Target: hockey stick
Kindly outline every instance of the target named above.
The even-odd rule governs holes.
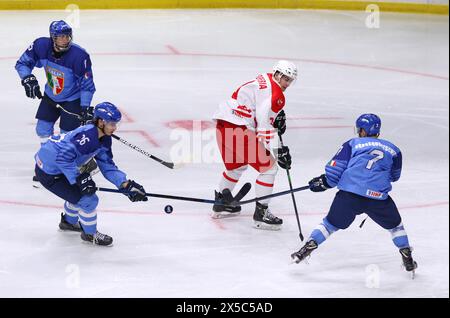
[[[114,134],[111,135],[111,136],[125,145],[133,149],[150,158],[154,160],[171,169],[177,169],[181,167],[181,165],[176,165],[172,162],[168,162],[161,159],[149,153],[135,145],[134,145]]]
[[[292,199],[298,227],[299,231],[299,237],[302,242],[303,242],[304,238],[302,232],[299,218],[298,211],[296,203],[296,200],[293,192],[291,192]],[[286,168],[287,175],[290,189],[292,191],[293,189],[290,173],[290,169],[288,168]],[[282,149],[284,146],[281,134],[279,134],[280,142]]]
[[[220,202],[214,200],[194,198],[190,197],[184,197],[168,195],[149,193],[145,193],[146,196],[161,198],[171,199],[175,200],[179,200],[195,202],[206,203],[223,205],[234,204],[247,194],[251,188],[251,183],[245,183],[234,198],[230,193],[229,200]],[[106,188],[97,188],[98,191],[101,191],[127,194],[127,192],[123,190],[119,190]]]
[[[71,112],[67,110],[61,106],[57,104],[56,107],[57,108],[61,109],[61,110],[70,115],[77,117],[80,121],[82,120],[82,116],[81,116],[78,114]]]
[[[230,190],[226,188],[222,191],[223,197],[223,199],[226,203],[235,207],[244,196],[250,191],[251,187],[251,183],[247,182],[249,183],[244,184],[234,197]]]
[[[364,219],[359,226],[359,228],[362,228],[368,217],[367,215],[365,219],[364,217]]]
[[[145,193],[145,196],[149,197],[153,197],[167,199],[195,202],[213,204],[221,204],[221,203],[214,200],[197,198],[189,197],[176,196],[163,194],[149,193]],[[127,192],[123,190],[114,189],[108,188],[98,187],[97,190],[100,191],[106,192],[117,193],[127,194]]]
[[[169,195],[163,194],[149,193],[145,193],[146,196],[167,199],[186,201],[203,203],[212,204],[217,204],[221,205],[226,204],[230,204],[227,202],[221,202],[209,199],[198,198],[178,196]],[[288,190],[261,197],[256,197],[256,198],[238,202],[232,202],[236,205],[242,205],[255,202],[261,200],[267,199],[284,195],[294,192],[302,191],[310,188],[308,186],[300,187],[292,190]],[[126,194],[126,192],[122,190],[108,188],[98,187],[97,190],[105,192]]]
[[[135,145],[132,144],[118,136],[112,133],[111,137],[119,141],[129,147],[139,152],[147,157],[152,159],[171,169],[176,169],[181,167],[181,165],[175,165],[174,163],[165,161],[151,154]],[[57,108],[59,108],[66,113],[77,117],[81,122],[82,118],[80,115],[79,115],[75,113],[68,111],[61,106],[60,105],[56,105]]]
[[[264,196],[260,197],[255,197],[257,198],[241,201],[240,201],[238,205],[242,205],[255,202],[258,201],[272,198],[289,194],[289,193],[293,193],[306,190],[309,189],[309,186],[304,186],[302,187],[296,188],[289,190],[279,192]]]

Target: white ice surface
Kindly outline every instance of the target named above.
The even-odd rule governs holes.
[[[449,113],[448,16],[382,14],[380,29],[365,28],[366,13],[351,12],[266,10],[186,11],[85,11],[80,14],[79,27],[74,30],[75,41],[91,53],[97,91],[92,104],[107,100],[119,105],[128,115],[117,134],[162,158],[167,158],[175,142],[166,123],[178,120],[210,120],[219,102],[230,95],[236,87],[261,72],[269,71],[277,58],[289,58],[299,64],[299,81],[287,91],[288,130],[284,138],[293,155],[292,177],[295,186],[303,186],[310,178],[322,173],[324,165],[342,143],[353,136],[353,121],[362,112],[376,112],[383,120],[382,136],[400,146],[404,160],[403,176],[391,193],[400,210],[419,266],[416,279],[412,281],[400,265],[401,259],[387,232],[369,220],[360,230],[361,215],[348,230],[336,233],[312,255],[309,264],[289,265],[289,255],[300,247],[297,226],[290,196],[272,200],[272,212],[284,219],[283,231],[269,232],[252,229],[253,205],[246,205],[240,218],[222,220],[210,219],[210,205],[153,199],[146,203],[131,203],[122,195],[100,193],[98,212],[99,230],[114,237],[115,245],[109,249],[82,244],[77,234],[60,233],[57,229],[63,201],[44,190],[31,188],[33,156],[39,145],[34,130],[37,101],[26,98],[14,68],[15,61],[35,38],[47,35],[49,21],[68,18],[69,13],[62,11],[21,12],[0,12],[0,77],[2,117],[0,151],[0,297],[449,297]],[[194,163],[174,172],[114,141],[115,161],[130,177],[143,184],[149,192],[211,198],[222,171],[221,163]],[[306,237],[325,215],[336,190],[331,190],[320,195],[307,191],[296,194],[303,231]],[[289,188],[284,171],[279,170],[275,192]],[[174,211],[170,216],[163,212],[165,204],[173,204]],[[100,176],[95,176],[98,185],[113,187]],[[242,181],[253,181],[257,173],[249,171]],[[34,70],[43,85],[43,70]],[[205,138],[211,138],[213,130],[204,130]],[[143,131],[155,141],[144,138]]]

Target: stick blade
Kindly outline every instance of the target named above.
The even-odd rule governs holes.
[[[252,187],[251,183],[247,182],[247,184],[246,182],[239,191],[234,198],[235,199],[233,200],[238,202],[244,198],[248,193],[251,189]]]
[[[235,207],[240,205],[240,201],[246,196],[251,189],[252,186],[251,183],[247,182],[241,188],[236,195],[237,196],[232,197],[232,200],[230,204],[231,206]]]
[[[162,164],[167,167],[171,169],[174,169],[175,168],[175,164],[171,162],[161,161],[161,165]]]

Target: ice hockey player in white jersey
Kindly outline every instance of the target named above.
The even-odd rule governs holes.
[[[223,202],[223,189],[233,190],[245,170],[250,166],[259,172],[255,186],[257,197],[261,197],[272,193],[276,174],[278,169],[277,164],[284,169],[289,169],[291,164],[291,158],[288,147],[279,148],[279,141],[278,134],[284,134],[286,127],[286,117],[284,112],[285,100],[284,91],[297,79],[297,67],[292,62],[281,60],[274,65],[272,73],[260,74],[254,79],[242,85],[232,94],[231,98],[221,103],[218,110],[213,117],[216,122],[216,133],[217,141],[225,167],[218,187],[215,193],[216,201]],[[253,217],[256,228],[277,230],[281,228],[282,220],[271,213],[268,206],[270,200],[262,200],[257,202]],[[212,218],[218,218],[239,215],[241,210],[240,206],[217,204],[213,207]]]

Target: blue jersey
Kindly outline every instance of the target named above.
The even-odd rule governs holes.
[[[81,99],[80,105],[84,107],[90,106],[95,90],[90,58],[87,52],[82,48],[76,44],[72,44],[68,51],[63,54],[58,58],[54,55],[52,40],[49,38],[38,38],[32,44],[22,55],[17,62],[15,67],[21,79],[31,74],[34,67],[42,68],[43,67],[46,73],[47,83],[45,86],[45,92],[50,98],[56,102],[72,101],[77,99]]]
[[[91,124],[90,125],[82,126],[66,134],[52,136],[47,142],[43,144],[35,156],[35,160],[40,169],[46,173],[52,175],[64,174],[68,180],[70,184],[75,184],[77,176],[80,174],[79,170],[81,166],[87,163],[91,158],[95,158],[98,166],[104,177],[119,188],[123,182],[127,181],[126,174],[119,170],[113,160],[113,156],[111,148],[113,139],[109,136],[103,136],[100,140],[98,137],[98,128]]]
[[[337,186],[338,189],[374,199],[383,200],[387,199],[388,193],[392,189],[391,182],[395,182],[400,178],[402,166],[402,155],[399,149],[394,145],[388,141],[371,137],[365,137],[361,138],[355,138],[344,143],[337,153],[326,166],[326,179],[328,184],[333,187]]]

